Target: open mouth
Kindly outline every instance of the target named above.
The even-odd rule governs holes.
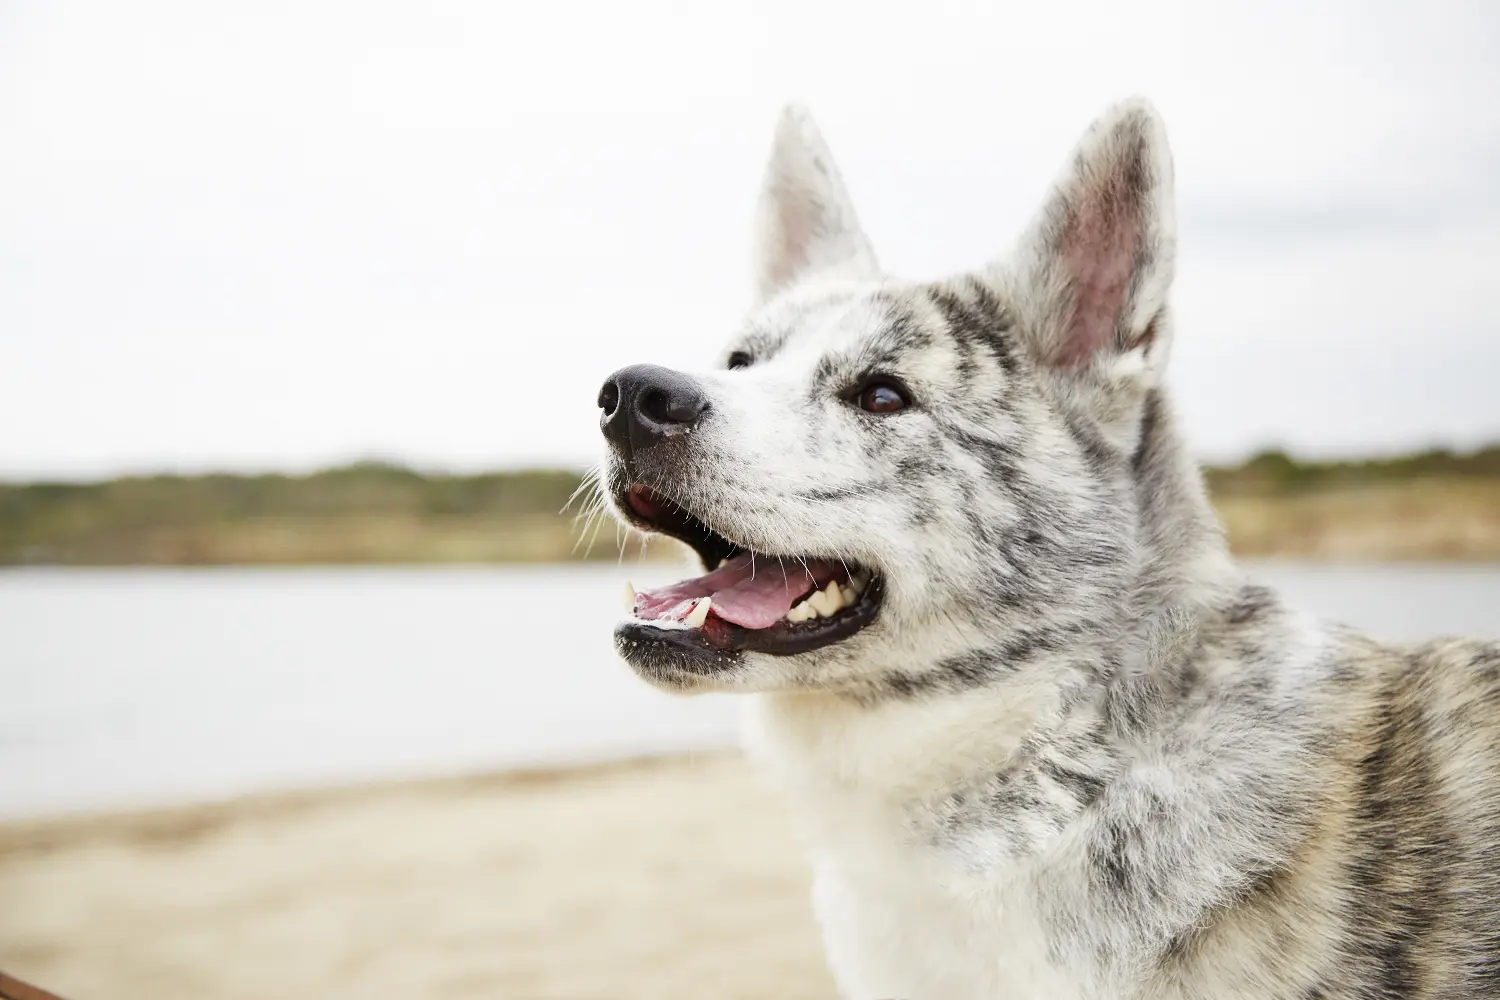
[[[813,557],[781,557],[754,552],[717,533],[686,509],[639,484],[627,489],[625,499],[637,518],[651,529],[689,543],[711,572],[652,590],[627,590],[626,598],[630,619],[618,629],[630,640],[717,651],[746,650],[782,655],[802,653],[848,638],[873,621],[884,593],[881,579],[867,569],[844,560]]]

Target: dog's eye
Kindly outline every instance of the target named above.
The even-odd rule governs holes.
[[[902,390],[890,382],[871,382],[862,388],[857,397],[857,402],[861,409],[871,413],[886,414],[897,412],[907,407],[909,402]]]
[[[732,370],[735,369],[747,368],[751,365],[753,360],[748,353],[741,351],[736,351],[731,354],[728,360],[727,367]]]

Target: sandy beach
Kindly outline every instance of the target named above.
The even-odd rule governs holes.
[[[0,969],[76,1000],[248,1000],[252,998],[628,998],[833,997],[809,904],[806,864],[782,806],[736,754],[713,754],[555,772],[516,773],[267,796],[169,810],[16,822],[0,825]]]

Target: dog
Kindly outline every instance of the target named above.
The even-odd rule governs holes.
[[[1173,330],[1168,299],[1175,258],[1173,170],[1163,122],[1145,100],[1117,104],[1086,132],[1041,209],[1008,254],[971,272],[936,282],[909,283],[882,273],[825,143],[805,110],[792,106],[780,118],[759,207],[753,309],[712,371],[693,374],[642,364],[616,371],[598,397],[606,448],[599,488],[626,524],[686,542],[707,574],[628,597],[629,614],[614,631],[617,650],[640,677],[667,691],[745,693],[747,750],[785,794],[810,846],[814,901],[830,966],[847,999],[1103,998],[1338,1000],[1500,997],[1500,644],[1452,639],[1397,649],[1295,610],[1236,567],[1174,420],[1164,379]]]

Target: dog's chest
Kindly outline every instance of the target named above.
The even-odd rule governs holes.
[[[954,867],[950,860],[912,849],[888,852],[882,863],[873,850],[862,857],[850,846],[815,856],[813,898],[830,964],[842,991],[850,998],[949,998],[957,1000],[1004,997],[1018,1000],[1090,997],[1094,993],[1087,969],[1061,969],[1052,959],[1057,949],[1049,942],[1034,900],[1023,883],[971,877]]]
[[[853,998],[1016,998],[1083,998],[1098,995],[1093,970],[1058,961],[1058,942],[1051,941],[1034,892],[1045,879],[1039,855],[1020,860],[1007,856],[1013,844],[1002,834],[971,826],[953,832],[924,810],[912,808],[915,775],[890,771],[887,781],[851,780],[846,754],[860,754],[859,734],[843,733],[836,742],[805,742],[787,717],[778,717],[763,704],[749,716],[748,745],[781,787],[811,847],[814,867],[813,900],[831,967],[844,995]]]

